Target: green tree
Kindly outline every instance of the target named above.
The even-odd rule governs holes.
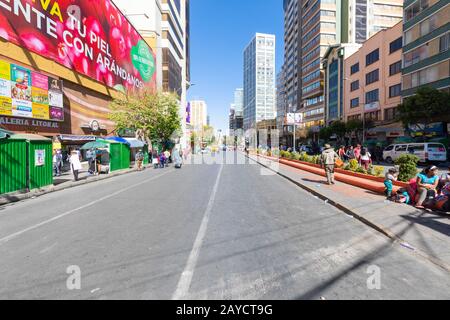
[[[372,121],[374,120],[366,119],[364,124],[363,121],[358,119],[353,119],[355,120],[349,120],[346,124],[346,133],[351,136],[355,137],[357,141],[357,143],[362,143],[364,134],[364,130],[366,131],[374,127],[375,125],[376,124]]]
[[[139,95],[124,97],[118,99],[114,99],[111,103],[111,108],[110,119],[116,123],[116,130],[131,129],[143,132],[149,143],[154,142],[158,142],[163,144],[181,135],[181,119],[179,113],[179,105],[177,97],[173,94],[145,92]]]
[[[420,130],[424,131],[426,126],[434,122],[441,122],[449,119],[450,109],[450,93],[441,91],[428,87],[422,87],[417,90],[416,94],[405,99],[398,107],[399,114],[398,119],[407,127],[410,125],[416,125]]]
[[[338,145],[339,144],[343,144],[344,139],[347,131],[346,125],[344,122],[340,121],[336,121],[330,124],[330,129],[332,133],[332,135],[335,135],[337,140]]]

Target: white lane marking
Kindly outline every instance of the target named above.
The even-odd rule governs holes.
[[[136,184],[123,189],[91,202],[87,204],[54,217],[22,230],[12,234],[0,239],[0,246],[7,242],[25,233],[33,230],[45,225],[69,215],[89,207],[120,194],[127,191],[149,182],[157,179],[171,172],[174,172],[174,170],[163,172],[165,173],[161,174],[153,177]]]
[[[212,210],[215,199],[218,189],[220,179],[222,174],[223,164],[222,164],[216,179],[215,184],[208,203],[201,225],[196,238],[191,252],[188,259],[187,263],[178,283],[177,288],[172,297],[172,300],[180,300],[184,298],[188,293],[192,280],[194,272],[198,259],[201,247],[206,234],[207,227]]]

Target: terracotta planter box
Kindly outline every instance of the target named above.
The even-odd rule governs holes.
[[[342,182],[355,186],[378,193],[383,194],[385,189],[384,182],[384,178],[380,177],[376,177],[359,173],[348,171],[341,169],[336,169],[336,174],[335,176],[336,180]],[[260,156],[271,160],[280,162],[281,163],[302,170],[325,177],[326,176],[323,168],[319,165],[309,163],[301,161],[296,160],[292,160],[284,158],[278,158],[259,155]],[[394,193],[400,188],[404,188],[408,186],[408,184],[403,182],[395,182]]]

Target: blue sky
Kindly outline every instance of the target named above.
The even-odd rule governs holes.
[[[216,129],[228,130],[228,120],[229,106],[233,101],[235,88],[243,87],[243,50],[257,32],[275,34],[277,38],[277,56],[276,69],[280,70],[283,60],[283,26],[284,22],[282,0],[191,0],[191,83],[195,84],[188,92],[188,100],[201,99],[207,101],[211,124]]]

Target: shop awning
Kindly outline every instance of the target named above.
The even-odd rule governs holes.
[[[125,140],[130,144],[130,148],[142,148],[146,145],[143,142],[135,138],[126,138]]]
[[[98,138],[96,136],[92,136],[74,135],[61,135],[58,137],[61,142],[81,141],[87,141],[85,142],[94,141]]]
[[[12,140],[18,140],[35,141],[50,141],[52,140],[43,136],[32,134],[13,134],[15,135],[11,135],[10,138]]]
[[[402,124],[403,123],[398,123],[393,123],[379,126],[372,128],[369,130],[367,131],[375,133],[381,132],[380,133],[384,132],[397,131],[405,132],[403,131],[405,130]]]
[[[0,128],[0,139],[4,139],[9,137],[12,133],[8,131],[2,130]]]
[[[125,139],[121,137],[108,137],[103,140],[105,140],[112,141],[120,143],[127,144],[129,145],[129,142]]]

